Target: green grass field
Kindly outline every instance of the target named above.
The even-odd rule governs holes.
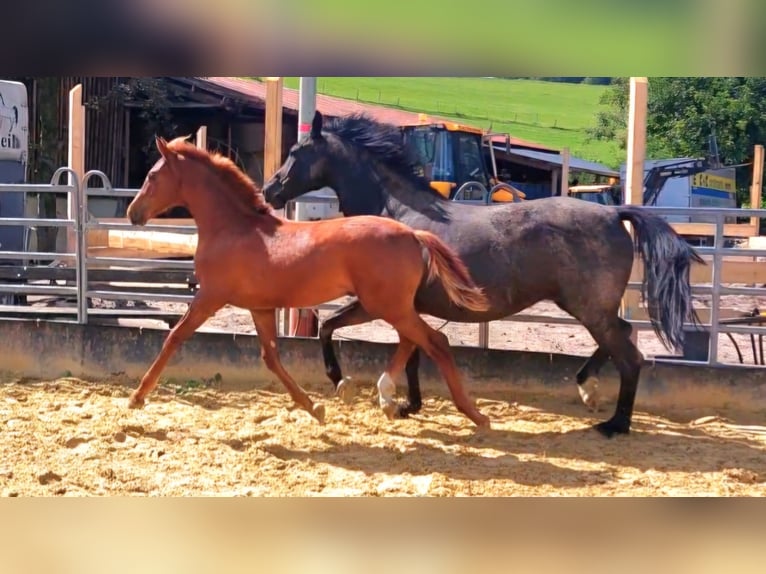
[[[568,147],[574,156],[602,163],[614,168],[624,161],[624,154],[615,142],[589,141],[585,130],[595,124],[596,112],[600,109],[599,99],[605,88],[601,86],[526,80],[509,80],[489,78],[463,78],[321,77],[316,80],[319,93],[368,103],[391,106],[411,111],[435,114],[486,129],[491,126],[493,131],[510,134],[519,138],[559,148]],[[298,88],[299,78],[285,78],[285,87]]]

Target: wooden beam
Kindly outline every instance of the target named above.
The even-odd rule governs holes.
[[[760,144],[755,145],[754,153],[753,176],[751,186],[751,209],[760,209],[762,196],[763,184],[764,154],[764,146]],[[760,224],[760,219],[756,217],[752,217],[749,223],[758,231]],[[758,235],[757,231],[754,235]]]
[[[108,243],[108,248],[138,250],[160,254],[182,254],[188,256],[195,256],[198,238],[197,234],[184,234],[168,232],[121,230],[109,230]]]
[[[203,125],[199,127],[196,133],[195,139],[195,143],[196,147],[202,149],[207,150],[207,126]]]
[[[551,196],[555,196],[559,187],[558,177],[559,173],[558,170],[553,169],[555,170],[551,170]]]
[[[646,77],[630,77],[630,96],[629,105],[625,198],[625,204],[643,205],[643,188],[646,140],[647,99],[648,95],[648,81]],[[630,290],[625,293],[621,306],[621,315],[628,320],[632,318],[633,311],[639,308],[640,300],[640,293]],[[636,272],[638,262],[634,261],[633,272],[631,276],[631,281],[637,281]],[[629,223],[625,223],[626,227],[632,236],[633,231]]]
[[[562,166],[561,171],[560,190],[559,195],[564,196],[564,197],[568,196],[569,182],[569,176],[570,152],[568,147],[564,147],[562,151]]]
[[[266,85],[266,107],[264,153],[264,182],[271,178],[281,165],[282,131],[282,99],[283,77],[266,77],[265,81]]]
[[[643,205],[643,187],[646,144],[647,101],[648,97],[648,80],[644,77],[630,77],[630,101],[629,108],[627,154],[626,175],[626,193],[625,203],[635,205]]]
[[[78,84],[69,91],[68,146],[68,162],[67,166],[75,172],[81,183],[85,172],[85,110],[82,104],[82,84]],[[66,252],[74,252],[76,248],[76,231],[68,228],[66,234]],[[78,204],[76,194],[70,194],[68,199],[67,218],[73,219],[78,208]],[[73,183],[69,176],[69,185]]]
[[[721,284],[726,285],[742,284],[749,285],[766,283],[766,264],[749,259],[746,248],[741,256],[723,258],[721,270]],[[693,263],[690,270],[690,284],[695,285],[712,285],[712,274],[713,268],[712,257],[704,256],[707,265]],[[642,261],[634,261],[634,267],[631,281],[640,282],[644,275],[644,267]],[[640,298],[640,294],[636,291],[636,295]]]
[[[162,252],[128,248],[96,247],[88,249],[88,257],[106,257],[111,258],[116,257],[132,259],[160,259],[189,257],[188,253],[183,251],[177,252]],[[89,267],[96,268],[114,266],[110,263],[106,264],[102,264],[98,262],[89,263]]]

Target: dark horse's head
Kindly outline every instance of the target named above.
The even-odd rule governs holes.
[[[414,181],[417,177],[415,165],[409,155],[398,128],[389,124],[377,122],[363,115],[355,114],[330,120],[324,127],[322,114],[317,111],[313,119],[310,133],[291,148],[288,156],[278,171],[264,185],[263,192],[268,202],[276,209],[280,209],[288,202],[306,193],[326,187],[332,188],[339,197],[341,210],[347,215],[365,213],[370,214],[379,213],[383,207],[383,187],[378,169],[385,169],[413,180],[414,186],[427,185],[428,182]]]
[[[279,169],[264,185],[263,192],[266,199],[274,208],[281,209],[289,201],[305,193],[327,186],[330,182],[330,174],[328,141],[322,136],[322,115],[317,110],[312,122],[311,130],[308,136],[301,139],[290,149],[288,156]]]

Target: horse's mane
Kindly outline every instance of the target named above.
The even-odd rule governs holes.
[[[167,145],[170,150],[180,154],[187,158],[201,162],[217,173],[220,177],[225,188],[234,192],[231,196],[247,211],[254,214],[266,214],[272,211],[271,205],[267,202],[261,191],[248,175],[241,170],[231,159],[217,152],[210,152],[205,149],[196,147],[183,136],[170,141]]]
[[[363,113],[356,113],[345,116],[337,117],[328,119],[322,129],[328,133],[333,134],[343,142],[352,144],[361,148],[415,185],[431,192],[436,196],[441,197],[430,185],[430,181],[418,173],[420,169],[403,140],[401,131],[394,125],[377,121]]]

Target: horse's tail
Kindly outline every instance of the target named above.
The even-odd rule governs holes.
[[[447,294],[454,303],[472,311],[482,312],[490,309],[490,303],[482,289],[475,284],[466,266],[457,254],[439,238],[431,232],[415,229],[414,234],[419,243],[428,251],[429,258],[428,265],[428,282],[440,278]]]
[[[629,221],[635,229],[634,238],[635,250],[641,254],[644,261],[644,274],[642,284],[642,296],[647,302],[649,317],[655,332],[661,341],[669,350],[682,348],[684,338],[683,324],[688,317],[695,326],[699,324],[699,319],[693,307],[690,280],[690,269],[693,262],[706,264],[699,254],[660,216],[648,212],[637,206],[626,205],[617,207],[620,219]]]

